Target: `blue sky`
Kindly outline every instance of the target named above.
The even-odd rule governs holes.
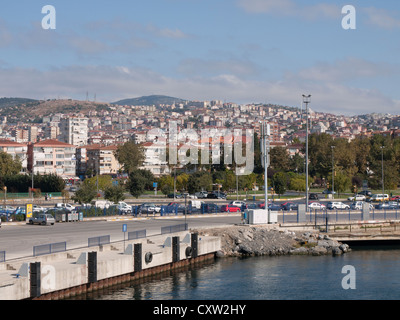
[[[3,0],[0,16],[0,97],[26,97],[39,99],[58,98],[86,99],[86,91],[98,101],[111,102],[122,99],[154,94],[162,94],[192,100],[220,100],[239,103],[265,102],[301,107],[301,94],[312,94],[311,108],[318,111],[352,115],[374,112],[400,114],[400,60],[400,3],[394,0],[372,1],[254,0],[170,0],[130,1],[126,0],[106,1],[41,1]],[[356,8],[356,30],[342,29],[342,7],[349,4]],[[46,5],[53,5],[56,10],[56,30],[42,29],[42,8]]]

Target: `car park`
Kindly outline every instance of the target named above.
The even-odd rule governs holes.
[[[240,207],[239,207],[229,204],[225,205],[222,205],[221,208],[221,212],[239,212],[241,211]]]
[[[357,195],[348,197],[348,200],[351,201],[364,201],[366,200],[366,196],[361,194],[355,194]]]
[[[326,207],[328,207],[326,208],[332,210],[343,209],[350,209],[350,205],[348,205],[342,202],[328,202]]]
[[[29,224],[34,224],[47,225],[54,225],[55,221],[53,215],[46,213],[40,213],[33,216],[33,217],[29,219]]]

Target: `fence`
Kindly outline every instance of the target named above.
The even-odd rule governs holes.
[[[34,246],[33,249],[33,256],[37,256],[47,254],[53,253],[66,251],[66,242],[60,242],[58,243],[54,243],[42,245]]]
[[[171,233],[183,231],[188,230],[188,225],[186,222],[185,224],[181,224],[172,226],[166,226],[161,228],[161,234]]]
[[[107,236],[103,236],[88,238],[88,247],[94,246],[98,246],[111,243],[110,242],[110,235],[105,235]]]
[[[146,230],[138,230],[140,231],[136,231],[128,232],[128,240],[133,240],[141,238],[145,238],[146,236]]]

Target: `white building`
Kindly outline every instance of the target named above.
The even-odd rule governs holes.
[[[86,145],[88,142],[88,118],[77,118],[71,117],[73,118],[65,118],[61,119],[59,126],[60,130],[60,135],[58,136],[58,140],[72,145],[79,146]]]

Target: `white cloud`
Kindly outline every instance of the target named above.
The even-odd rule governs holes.
[[[391,29],[400,28],[400,21],[399,12],[390,12],[387,10],[374,7],[369,7],[367,8],[363,8],[363,12],[367,15],[368,19],[368,23],[377,27],[390,30]]]

